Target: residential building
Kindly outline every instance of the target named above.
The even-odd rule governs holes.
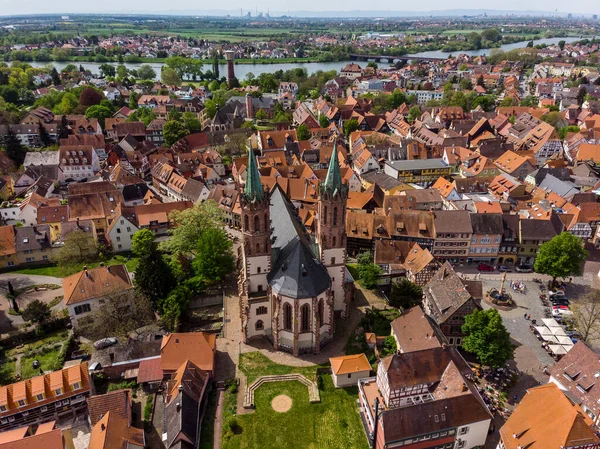
[[[440,341],[444,338],[438,332],[431,320],[419,305],[408,309],[403,310],[401,316],[391,322],[391,334],[394,338],[399,353],[418,351],[441,347]]]
[[[371,366],[365,354],[359,354],[349,355],[330,358],[331,369],[333,382],[336,388],[352,386],[353,387],[357,386],[359,380],[369,377],[371,372]]]
[[[469,249],[469,256],[466,263],[487,263],[495,265],[496,263],[502,240],[504,229],[503,225],[502,214],[498,213],[471,213],[470,216],[473,232]]]
[[[211,374],[201,369],[189,360],[185,360],[174,374],[173,378],[167,383],[164,398],[164,421],[166,425],[163,431],[163,442],[166,449],[195,449],[199,447],[201,436],[201,425],[210,386]]]
[[[516,265],[518,256],[519,226],[519,222],[520,220],[518,215],[514,215],[502,214],[503,230],[502,238],[498,254],[497,264],[501,265]]]
[[[564,230],[564,226],[557,215],[553,212],[550,219],[523,219],[519,220],[519,239],[518,258],[519,264],[533,265],[537,256],[539,249],[543,243],[550,240]]]
[[[216,349],[215,345],[216,335],[204,332],[196,332],[192,333],[173,333],[163,337],[160,351],[161,367],[164,376],[171,379],[181,367],[188,361],[193,363],[195,367],[205,372],[210,376],[214,376],[214,369]]]
[[[453,449],[458,447],[466,449],[480,448],[485,445],[492,416],[477,390],[466,376],[471,374],[471,369],[454,347],[446,346],[411,352],[399,353],[383,358],[378,365],[377,376],[359,380],[359,395],[360,411],[368,438],[376,449],[389,449],[399,447],[414,449],[425,448]]]
[[[600,442],[597,432],[593,427],[593,421],[582,409],[579,405],[572,403],[556,384],[551,383],[528,390],[500,430],[500,440],[497,449],[561,449],[566,448],[593,449],[597,448]]]
[[[441,176],[448,176],[453,172],[452,168],[444,163],[443,159],[415,159],[417,160],[386,161],[384,165],[384,172],[388,175],[403,182],[408,183],[428,184],[436,181]]]
[[[460,346],[464,337],[462,329],[465,316],[471,314],[474,310],[481,309],[480,303],[483,296],[483,290],[481,281],[466,281],[459,277],[450,264],[446,261],[423,289],[423,309],[437,324],[450,345]]]
[[[59,151],[60,159],[60,168],[64,171],[65,182],[80,181],[85,180],[93,177],[100,169],[98,154],[96,153],[91,145],[76,145],[72,146],[61,146]]]
[[[118,303],[117,307],[122,314],[128,314],[132,313],[130,301],[130,295],[133,291],[133,285],[128,271],[125,265],[113,265],[88,269],[85,266],[83,271],[64,278],[62,282],[64,294],[64,302],[74,327],[79,325],[90,319],[90,312],[97,310],[107,301],[114,301]]]
[[[123,207],[119,206],[114,219],[109,226],[107,231],[108,239],[112,246],[113,252],[128,252],[132,250],[132,242],[133,236],[139,229],[136,223],[135,214],[131,208]]]
[[[116,448],[139,449],[144,449],[146,445],[144,430],[132,427],[130,422],[125,418],[121,416],[117,412],[110,410],[93,426],[90,436],[89,445],[88,449],[112,449]]]
[[[0,437],[0,449],[28,449],[33,448],[56,449],[73,449],[74,445],[72,436],[71,429],[63,429],[55,428],[55,422],[50,422],[37,426],[27,426],[8,431],[3,432]]]
[[[38,263],[46,263],[50,262],[58,248],[57,246],[53,246],[51,240],[51,233],[48,225],[39,225],[37,226],[27,226],[15,227],[15,242],[16,258],[19,265]]]
[[[11,267],[17,265],[18,263],[16,255],[15,236],[15,229],[13,225],[6,226],[0,226],[0,267]]]
[[[434,212],[435,242],[432,251],[433,256],[441,261],[449,261],[453,263],[465,263],[469,255],[470,247],[473,231],[469,211],[463,210],[443,210]]]
[[[88,363],[84,362],[80,364],[5,386],[0,386],[0,431],[4,431],[34,424],[40,424],[58,420],[65,417],[75,417],[86,413],[86,399],[91,393],[92,389],[88,372]]]
[[[550,368],[550,383],[554,383],[567,397],[573,403],[579,405],[584,412],[588,415],[596,426],[600,423],[600,385],[596,386],[600,371],[600,359],[597,353],[589,347],[582,341],[578,341],[557,363]]]

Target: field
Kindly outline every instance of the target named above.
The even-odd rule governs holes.
[[[228,425],[233,416],[226,402],[224,417],[225,432],[222,444],[223,449],[249,449],[253,448],[270,449],[347,449],[368,449],[367,441],[356,406],[357,388],[335,389],[330,374],[322,374],[322,383],[320,387],[321,403],[309,404],[307,387],[298,382],[281,382],[265,384],[255,391],[255,413],[235,416],[234,431],[227,431]],[[260,353],[250,353],[241,355],[240,368],[247,374],[249,382],[261,375],[299,372],[310,378],[314,378],[317,366],[299,368],[277,364],[272,362]],[[283,394],[292,398],[292,407],[288,412],[282,413],[275,412],[271,406],[272,398]],[[236,396],[228,392],[229,399]]]

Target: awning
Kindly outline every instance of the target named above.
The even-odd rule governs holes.
[[[564,346],[560,345],[549,345],[549,348],[552,353],[556,355],[563,355],[567,353],[568,351]]]
[[[551,327],[553,328],[549,328],[553,334],[554,335],[558,337],[566,337],[567,335],[562,327]]]
[[[566,346],[572,346],[573,344],[572,340],[567,336],[556,336],[557,339],[560,344]]]
[[[560,326],[556,320],[552,318],[546,318],[542,319],[542,321],[546,326],[550,328],[553,327],[560,327]]]
[[[552,345],[553,344],[560,344],[560,343],[556,337],[552,335],[545,335],[547,336],[543,336],[543,338],[544,340]]]
[[[550,328],[549,328],[545,326],[535,326],[535,329],[537,333],[543,337],[544,336],[553,335],[553,333]]]

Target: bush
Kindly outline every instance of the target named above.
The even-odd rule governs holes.
[[[149,423],[151,418],[153,406],[153,402],[154,396],[150,394],[147,398],[146,403],[144,409],[144,423]]]

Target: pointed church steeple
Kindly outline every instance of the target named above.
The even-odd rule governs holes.
[[[264,197],[265,193],[261,182],[255,156],[251,148],[249,152],[247,170],[246,182],[244,190],[244,194],[246,201],[250,202],[261,201]]]
[[[334,141],[334,145],[325,181],[321,186],[321,190],[333,196],[337,193],[342,193],[342,181],[339,162],[337,147],[337,141],[338,140]]]

